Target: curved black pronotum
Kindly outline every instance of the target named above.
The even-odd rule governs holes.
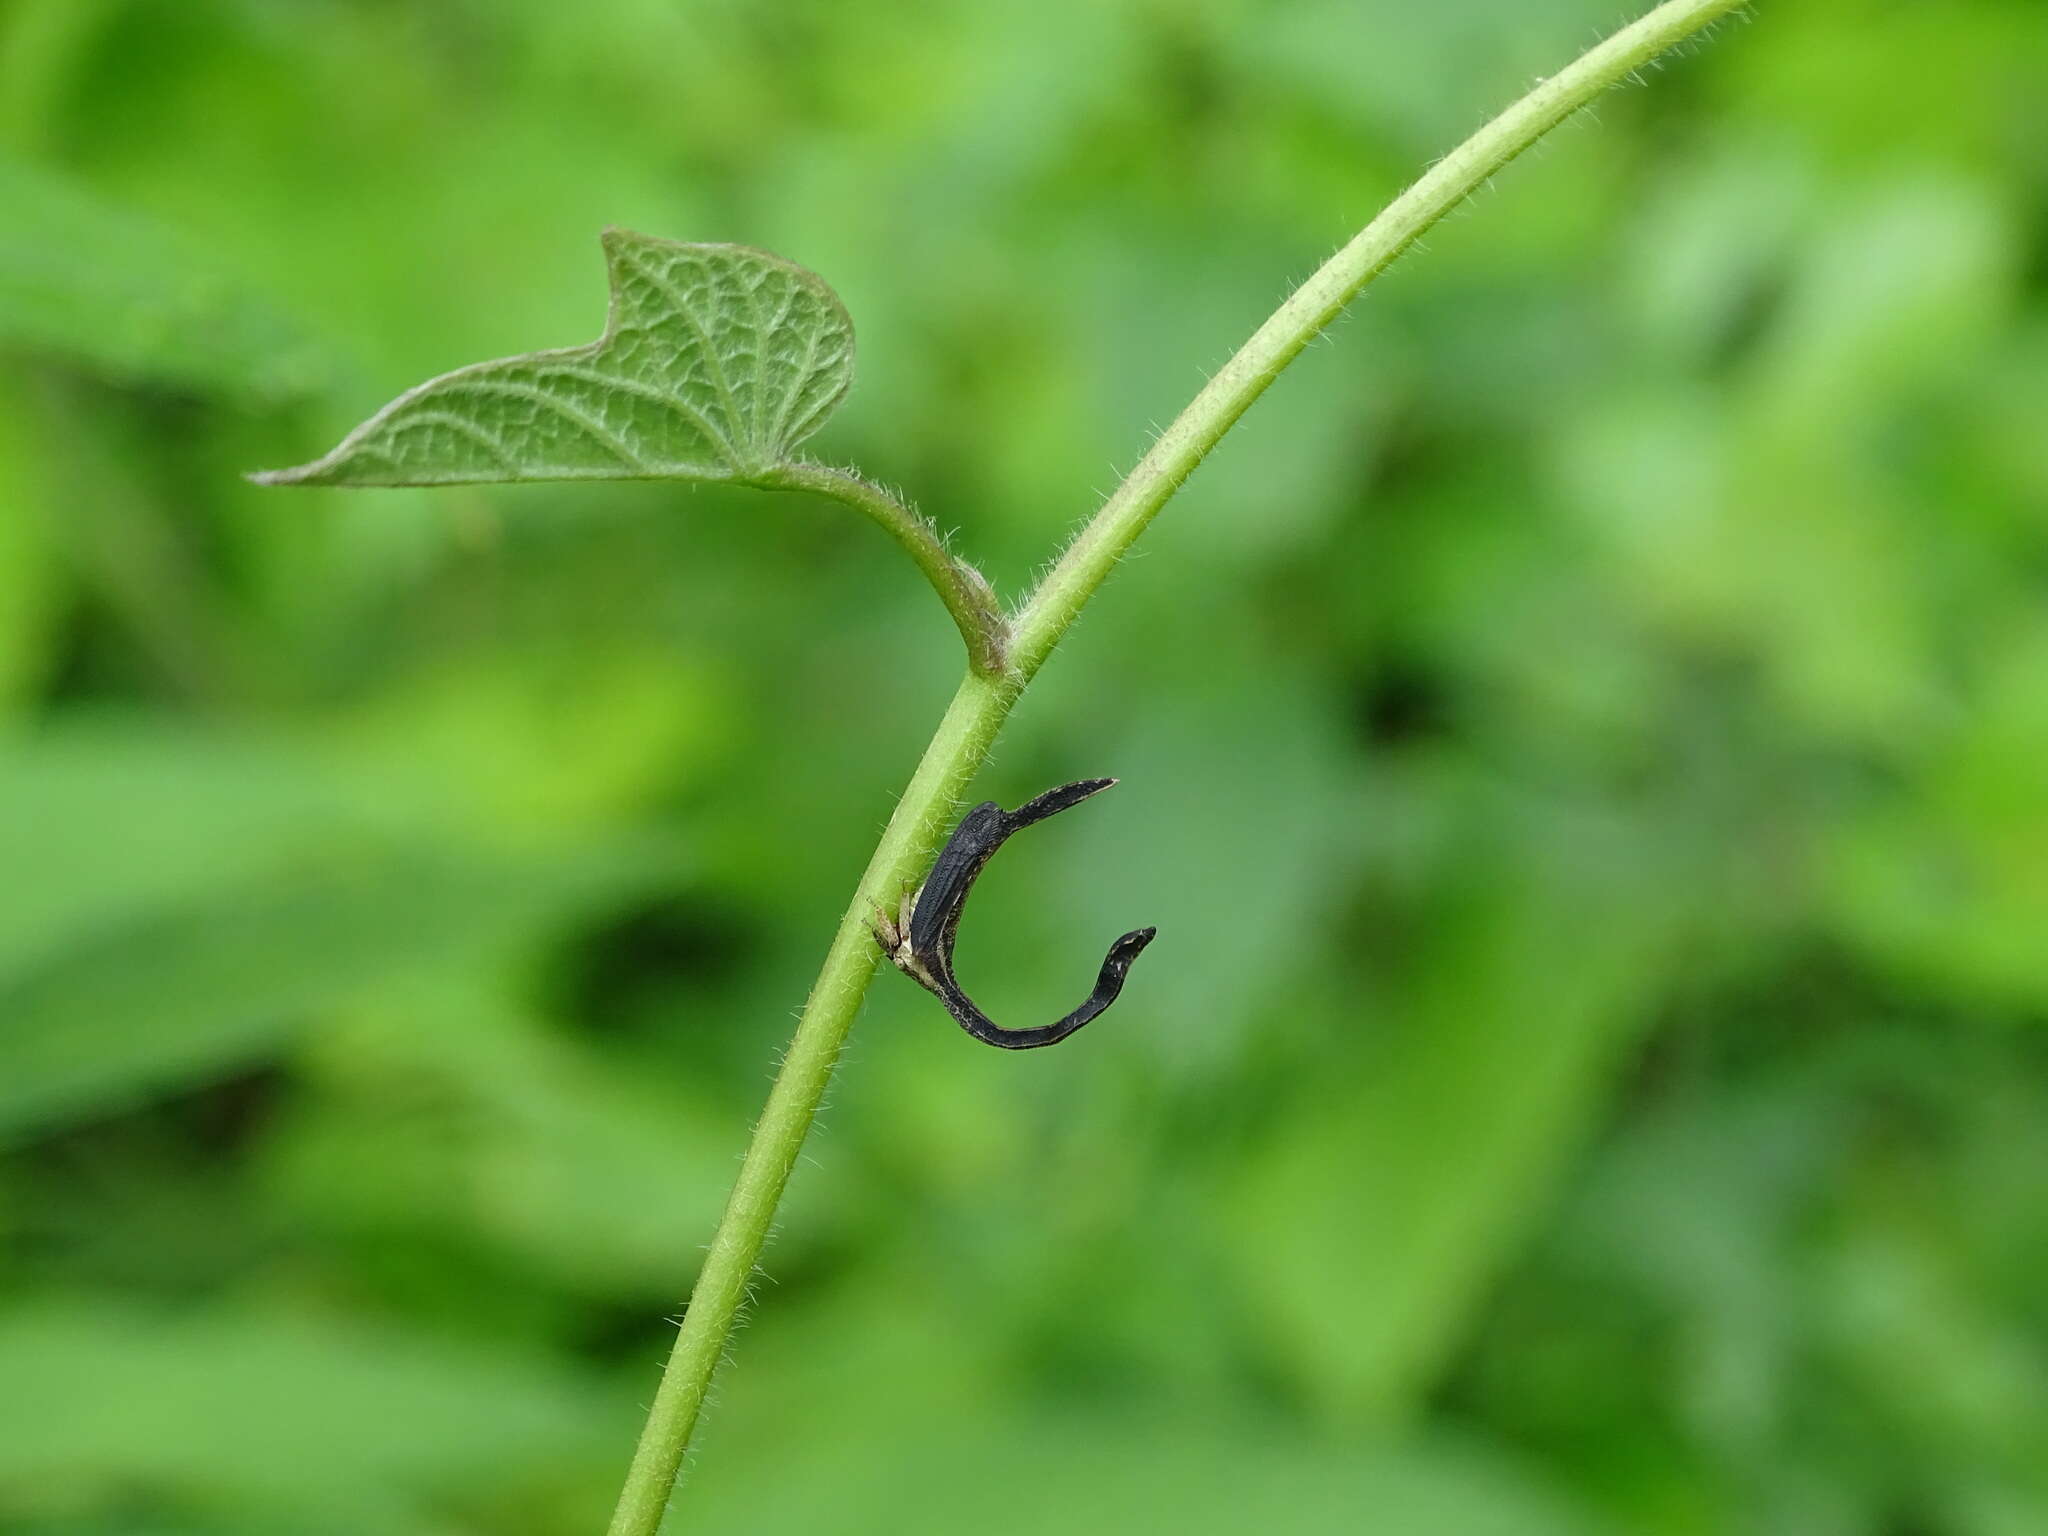
[[[963,991],[953,973],[953,950],[963,910],[972,885],[997,850],[1017,831],[1072,807],[1118,782],[1113,778],[1077,781],[1045,792],[1011,813],[985,801],[968,811],[941,850],[922,888],[908,900],[894,921],[878,910],[875,925],[876,936],[896,966],[938,996],[953,1018],[974,1038],[1004,1049],[1024,1049],[1056,1044],[1092,1021],[1116,1001],[1132,963],[1154,937],[1157,929],[1148,926],[1125,934],[1110,947],[1088,1000],[1055,1024],[1013,1030],[995,1024]]]

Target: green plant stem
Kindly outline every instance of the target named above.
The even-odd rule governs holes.
[[[608,1536],[656,1536],[697,1418],[772,1223],[773,1215],[880,958],[868,925],[875,908],[888,908],[917,883],[1019,695],[1127,548],[1219,439],[1284,368],[1373,277],[1484,181],[1572,113],[1667,49],[1742,5],[1743,0],[1670,0],[1540,85],[1441,161],[1298,289],[1182,412],[1067,550],[1018,616],[1002,671],[969,671],[900,801],[840,923],[719,1223],[632,1465]],[[848,498],[812,480],[800,487]]]
[[[983,763],[1018,694],[1011,676],[987,677],[970,672],[963,680],[908,786],[840,923],[749,1146],[733,1191],[711,1243],[609,1531],[611,1536],[655,1536],[713,1373],[725,1347],[776,1208],[881,956],[868,924],[875,907],[893,909],[906,889],[916,884],[932,857],[969,782]]]
[[[993,591],[978,569],[950,553],[933,524],[880,486],[850,470],[796,460],[778,467],[756,483],[767,489],[811,492],[829,497],[873,519],[897,539],[927,577],[944,602],[966,642],[970,671],[985,676],[999,676],[1006,666],[1008,625]]]
[[[1438,162],[1300,286],[1221,369],[1162,435],[1065,552],[1015,621],[1011,662],[1027,678],[1034,674],[1127,549],[1216,443],[1294,358],[1339,315],[1359,291],[1477,188],[1572,114],[1681,41],[1745,4],[1748,0],[1671,0],[1607,39],[1535,88]]]

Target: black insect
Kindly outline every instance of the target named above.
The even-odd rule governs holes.
[[[1009,1050],[1054,1045],[1092,1021],[1116,1001],[1132,963],[1154,937],[1157,929],[1148,926],[1125,934],[1111,946],[1089,998],[1054,1025],[1010,1030],[992,1022],[960,987],[953,973],[953,950],[964,906],[975,880],[997,850],[1017,831],[1072,807],[1118,782],[1114,778],[1077,781],[1045,792],[1011,813],[985,801],[967,812],[939,854],[922,888],[906,898],[894,919],[877,907],[873,927],[882,948],[899,969],[934,993],[960,1025],[977,1040]]]

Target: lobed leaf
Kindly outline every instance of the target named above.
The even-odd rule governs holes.
[[[612,296],[606,329],[598,342],[473,365],[428,381],[391,402],[317,462],[251,477],[263,484],[387,486],[577,479],[657,478],[760,480],[823,423],[850,385],[855,355],[851,321],[831,288],[807,269],[762,251],[738,245],[679,243],[613,228],[603,238]]]

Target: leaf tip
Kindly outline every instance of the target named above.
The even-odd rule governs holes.
[[[271,486],[304,484],[313,479],[317,470],[317,463],[280,469],[245,472],[243,479],[258,486]]]
[[[656,237],[649,236],[621,225],[613,224],[604,227],[600,233],[600,243],[605,252],[610,253],[628,245],[645,245],[651,243],[675,243],[658,241]]]

